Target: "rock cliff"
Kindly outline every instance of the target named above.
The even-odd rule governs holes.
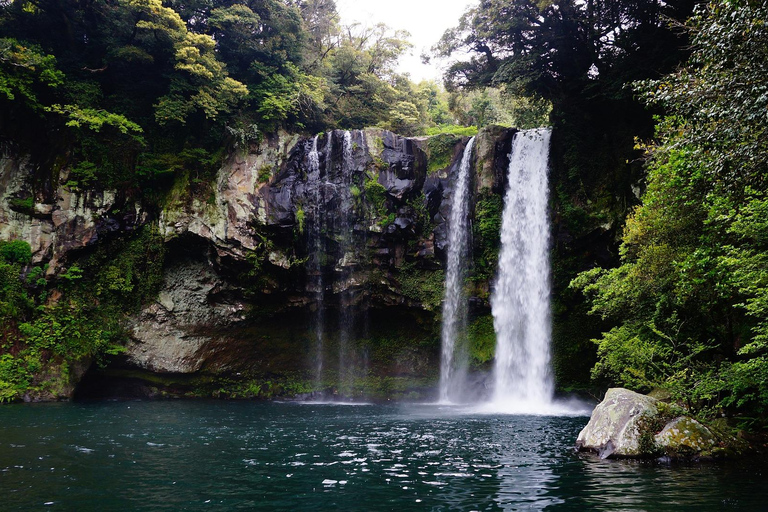
[[[80,191],[67,180],[67,168],[47,179],[31,159],[6,151],[0,166],[0,235],[3,240],[25,240],[32,248],[34,262],[48,263],[49,286],[57,291],[57,276],[108,241],[131,238],[144,228],[162,237],[165,248],[158,294],[125,317],[128,339],[124,353],[92,368],[81,387],[82,393],[108,394],[110,387],[139,389],[138,394],[261,396],[315,392],[384,396],[427,392],[437,373],[439,307],[442,295],[446,226],[454,179],[467,138],[446,135],[429,138],[406,138],[377,128],[347,132],[337,130],[309,138],[280,132],[228,158],[210,184],[195,184],[188,173],[178,172],[173,185],[159,201],[137,191]],[[474,159],[474,192],[470,216],[476,223],[501,213],[483,207],[485,200],[502,195],[513,130],[494,127],[479,132]],[[487,316],[487,292],[491,273],[474,279],[474,318]],[[498,235],[476,232],[476,244],[492,248]]]

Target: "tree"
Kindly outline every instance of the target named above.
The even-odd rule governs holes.
[[[648,188],[640,205],[628,219],[623,239],[621,267],[611,270],[596,269],[580,275],[573,283],[592,297],[593,311],[611,319],[616,327],[598,340],[600,359],[595,372],[615,381],[637,387],[662,386],[704,413],[724,407],[738,413],[764,414],[768,407],[768,276],[766,254],[768,247],[768,193],[765,125],[766,87],[763,79],[768,60],[767,3],[734,2],[710,4],[697,10],[687,26],[692,35],[693,53],[686,66],[662,79],[637,84],[647,100],[664,106],[671,113],[659,126],[661,143],[651,148]]]
[[[449,67],[445,76],[448,90],[502,87],[513,95],[529,98],[536,104],[543,100],[552,104],[551,122],[555,126],[554,145],[563,149],[563,154],[554,154],[556,171],[565,173],[568,194],[584,196],[580,189],[590,189],[607,176],[615,176],[614,188],[628,193],[633,174],[626,162],[635,160],[637,155],[633,150],[634,136],[650,136],[652,124],[650,116],[624,86],[634,80],[658,76],[659,72],[668,72],[685,57],[681,49],[686,39],[669,27],[664,18],[686,19],[694,0],[676,0],[668,2],[657,0],[590,0],[583,2],[560,0],[538,2],[531,0],[482,0],[478,6],[467,11],[456,28],[448,30],[433,50],[436,56],[446,58],[458,54],[469,54],[469,59],[460,60]],[[588,198],[580,197],[577,202],[585,203]],[[602,161],[596,161],[595,155],[602,155]]]

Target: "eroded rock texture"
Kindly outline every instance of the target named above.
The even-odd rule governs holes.
[[[40,180],[43,171],[30,160],[7,153],[0,163],[0,237],[5,240],[21,239],[31,243],[35,262],[48,262],[51,277],[106,240],[130,236],[143,225],[162,235],[167,247],[161,289],[156,298],[126,320],[130,339],[125,354],[111,359],[105,371],[136,372],[166,376],[225,376],[234,380],[255,377],[267,379],[318,373],[318,359],[325,374],[350,374],[355,378],[433,379],[437,374],[438,333],[435,326],[443,291],[442,261],[447,245],[447,219],[456,175],[468,137],[453,137],[436,146],[426,138],[406,138],[377,128],[346,132],[338,130],[309,138],[281,132],[229,157],[207,189],[193,184],[189,174],[181,173],[163,198],[150,200],[136,190],[80,192],[68,183],[66,166],[51,181]],[[474,196],[502,195],[513,129],[494,127],[478,134],[473,175]],[[476,280],[474,307],[486,315],[488,284]]]

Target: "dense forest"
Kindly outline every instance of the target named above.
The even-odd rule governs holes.
[[[399,57],[409,50],[408,34],[383,26],[341,26],[333,0],[84,0],[14,0],[0,4],[0,140],[6,153],[30,155],[39,165],[37,193],[44,194],[50,175],[67,168],[67,188],[82,191],[116,187],[158,201],[183,171],[203,193],[226,157],[280,131],[305,134],[375,126],[405,135],[474,134],[477,128],[497,123],[517,127],[554,126],[551,157],[555,368],[561,390],[622,385],[644,392],[663,391],[705,419],[725,414],[758,428],[768,406],[768,226],[766,109],[768,105],[768,5],[764,2],[671,0],[480,0],[435,45],[430,58],[450,61],[443,83],[415,83],[395,70]],[[147,226],[131,239],[113,239],[58,274],[32,262],[29,245],[19,240],[0,241],[0,401],[18,399],[51,357],[74,362],[85,356],[101,360],[121,351],[123,314],[137,310],[158,292],[164,245],[161,237]],[[35,196],[13,198],[15,210],[34,215]]]

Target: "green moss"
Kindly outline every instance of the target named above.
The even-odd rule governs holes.
[[[495,194],[485,193],[478,197],[475,210],[475,220],[473,224],[474,246],[474,260],[475,266],[472,279],[479,280],[486,280],[491,278],[496,270],[500,245],[500,236],[503,207],[503,198]]]
[[[315,387],[316,383],[303,374],[294,372],[278,375],[254,375],[236,379],[229,377],[215,377],[209,382],[197,388],[195,392],[203,396],[207,395],[215,398],[256,399],[293,398],[298,396],[316,391]]]
[[[265,164],[258,170],[257,177],[259,183],[267,183],[271,179],[273,171],[273,165]]]
[[[412,209],[416,227],[416,235],[422,238],[428,238],[434,228],[434,222],[430,215],[426,197],[423,192],[418,196],[411,199],[406,204]]]
[[[667,423],[684,412],[679,408],[673,405],[662,402],[657,402],[656,406],[657,410],[657,414],[651,414],[645,413],[638,419],[637,426],[639,434],[638,444],[640,454],[644,456],[654,457],[662,454],[662,451],[655,441],[655,435],[661,431]]]
[[[14,198],[9,200],[8,204],[11,209],[20,213],[31,214],[34,210],[35,200],[31,197],[22,199],[20,198]]]
[[[447,168],[452,163],[456,145],[460,142],[460,138],[451,134],[441,134],[428,139],[427,144],[428,168],[428,172],[431,173]]]
[[[386,188],[378,182],[375,176],[371,174],[367,174],[364,184],[365,201],[370,207],[369,213],[374,219],[378,219],[379,225],[385,227],[394,221],[394,214],[390,217],[388,210]]]
[[[469,355],[473,365],[478,366],[488,363],[495,357],[496,336],[493,324],[493,319],[491,315],[487,314],[477,318],[469,325],[467,334],[469,341]]]
[[[444,291],[444,284],[445,276],[442,270],[421,269],[412,264],[405,264],[399,271],[397,275],[397,279],[401,287],[401,293],[405,296],[421,304],[426,310],[431,311],[438,310],[442,302]]]
[[[298,230],[300,234],[304,234],[305,224],[305,212],[302,206],[299,205],[295,213],[295,218],[297,225]]]

